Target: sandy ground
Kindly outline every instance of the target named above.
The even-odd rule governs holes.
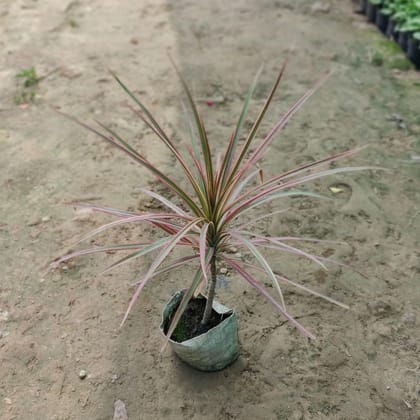
[[[379,65],[372,58],[383,37],[354,12],[350,1],[317,2],[285,0],[237,1],[88,0],[72,1],[38,0],[1,0],[0,5],[0,265],[0,419],[112,419],[115,400],[123,400],[130,419],[420,419],[420,365],[419,348],[420,298],[419,275],[420,200],[419,183],[420,78],[414,71],[403,72]],[[358,145],[371,146],[350,163],[388,167],[388,172],[371,172],[326,180],[313,188],[332,197],[330,186],[341,188],[332,205],[296,199],[289,204],[293,210],[258,228],[277,234],[293,234],[348,241],[346,246],[328,246],[318,251],[351,265],[355,270],[332,268],[326,273],[303,261],[271,255],[275,269],[352,306],[347,311],[289,289],[286,294],[289,310],[318,336],[313,344],[286,325],[265,301],[231,274],[218,290],[219,299],[240,312],[241,359],[221,373],[205,374],[191,370],[169,352],[159,353],[161,338],[158,332],[161,309],[171,294],[190,278],[190,270],[154,282],[145,291],[123,329],[118,328],[132,290],[128,285],[146,268],[147,259],[103,276],[97,274],[116,256],[80,259],[47,276],[44,264],[66,250],[81,234],[107,219],[73,210],[65,201],[88,200],[126,209],[142,209],[152,205],[138,188],[156,186],[152,178],[113,149],[49,109],[48,102],[88,122],[95,117],[118,128],[154,162],[177,177],[171,157],[124,105],[127,99],[106,71],[113,68],[156,112],[165,128],[180,142],[185,133],[180,105],[180,88],[165,51],[170,50],[199,97],[224,97],[224,102],[202,107],[214,148],[222,147],[237,117],[246,89],[262,62],[265,66],[251,116],[262,102],[289,47],[295,45],[295,52],[284,82],[263,127],[263,131],[326,70],[335,69],[334,76],[278,138],[264,164],[268,173]],[[21,90],[14,77],[21,70],[33,66],[44,79],[34,89],[37,97],[27,106],[14,103]],[[153,232],[140,229],[114,231],[98,242],[133,240]],[[82,381],[78,375],[83,368],[88,376]]]

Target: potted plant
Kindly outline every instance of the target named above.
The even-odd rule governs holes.
[[[420,69],[420,29],[416,32],[412,33],[411,37],[409,38],[408,43],[407,54],[411,61],[413,62],[417,69]]]
[[[420,30],[420,0],[367,0],[366,12],[369,21],[375,20],[376,26],[390,38],[396,41],[416,66],[419,69],[418,58],[418,41]]]
[[[398,42],[403,50],[408,53],[408,41],[413,33],[420,30],[420,2],[416,1],[410,1],[395,14],[396,17],[399,22],[398,28],[399,34],[398,38]]]
[[[410,58],[410,54],[408,54],[408,40],[415,38],[412,36],[420,31],[420,4],[418,9],[417,15],[407,16],[406,20],[401,25],[399,34],[399,38],[398,40],[401,47],[404,51],[406,51]]]
[[[376,20],[377,10],[378,12],[379,7],[382,2],[382,0],[369,0],[367,1],[366,14],[369,22],[375,22]]]
[[[405,0],[387,0],[383,5],[382,9],[384,14],[388,14],[389,16],[386,32],[387,37],[393,40],[398,41],[398,27],[401,20],[401,15],[402,15],[401,11],[405,6]]]
[[[381,4],[379,9],[377,10],[375,23],[379,30],[380,29],[385,35],[386,33],[390,17],[392,14],[392,5],[390,4],[390,0],[386,1],[385,1]]]
[[[367,0],[359,0],[360,13],[365,14],[367,6]]]
[[[326,80],[328,75],[322,78],[293,105],[260,140],[257,136],[258,130],[286,69],[286,59],[267,98],[249,132],[242,138],[241,132],[252,95],[256,86],[260,70],[249,88],[242,110],[221,158],[215,162],[204,124],[188,87],[174,64],[184,88],[191,110],[190,131],[191,145],[184,148],[171,139],[146,107],[114,73],[114,78],[134,102],[133,112],[146,124],[171,152],[182,169],[186,181],[182,183],[176,182],[146,159],[143,154],[132,147],[118,134],[100,122],[98,130],[68,115],[71,119],[122,151],[153,174],[158,181],[172,192],[176,199],[170,200],[157,192],[145,191],[151,197],[161,202],[168,210],[161,212],[134,212],[81,203],[74,205],[115,216],[117,219],[86,234],[81,240],[85,240],[116,226],[146,223],[164,235],[146,243],[117,244],[85,249],[69,253],[57,259],[51,265],[52,269],[67,260],[84,255],[113,251],[130,253],[112,264],[107,271],[136,258],[155,252],[157,255],[136,287],[121,324],[125,321],[146,284],[157,277],[190,263],[196,264],[196,271],[192,281],[187,281],[186,287],[173,296],[164,310],[161,328],[166,338],[165,343],[170,343],[181,358],[194,367],[203,370],[218,370],[233,362],[239,355],[236,313],[215,301],[218,266],[222,262],[270,302],[278,312],[307,337],[316,338],[286,310],[281,286],[287,284],[345,308],[347,306],[274,272],[260,249],[267,248],[307,258],[324,268],[329,259],[307,252],[295,245],[300,241],[318,241],[312,238],[264,236],[251,228],[253,222],[283,211],[263,212],[249,221],[240,220],[265,203],[288,197],[326,198],[316,193],[298,188],[305,183],[327,176],[346,172],[363,170],[369,167],[327,167],[332,163],[352,155],[360,149],[355,149],[329,156],[317,161],[305,164],[264,180],[259,165],[270,145],[291,118]],[[245,249],[254,262],[245,262],[231,254],[232,247]],[[264,277],[270,280],[278,298],[269,293],[263,282]],[[168,262],[175,247],[185,252]]]

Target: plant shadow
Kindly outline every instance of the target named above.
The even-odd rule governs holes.
[[[231,386],[231,382],[236,380],[247,367],[247,362],[241,355],[237,360],[227,367],[219,371],[211,372],[200,371],[193,368],[174,355],[175,360],[173,368],[174,378],[180,386],[186,391],[194,393],[194,390],[201,389],[204,382],[206,387],[209,390],[224,388],[228,388]]]

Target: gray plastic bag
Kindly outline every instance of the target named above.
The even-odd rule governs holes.
[[[170,339],[169,342],[171,347],[180,359],[196,369],[204,371],[216,371],[224,368],[235,361],[239,355],[238,324],[238,320],[235,311],[226,307],[218,302],[213,301],[213,309],[220,314],[231,314],[220,323],[205,333],[191,339],[179,343]],[[164,308],[160,328],[163,334],[165,334],[165,327],[170,316],[176,308],[183,296],[184,289],[174,294]]]

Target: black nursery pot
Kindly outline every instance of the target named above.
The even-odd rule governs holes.
[[[396,30],[396,25],[397,27],[396,21],[389,17],[386,32],[386,36],[391,39],[395,40],[397,36],[398,32]]]
[[[417,69],[420,69],[420,41],[410,36],[407,43],[407,54],[410,60],[413,62]]]
[[[411,33],[406,31],[400,31],[398,34],[398,43],[404,52],[408,52],[408,41],[410,37]]]
[[[375,22],[376,18],[376,14],[378,9],[378,6],[373,4],[368,1],[367,3],[366,10],[366,14],[369,22]]]
[[[387,28],[389,19],[389,15],[387,14],[385,14],[379,10],[378,10],[376,14],[376,18],[375,23],[378,28],[381,32],[386,33]]]

